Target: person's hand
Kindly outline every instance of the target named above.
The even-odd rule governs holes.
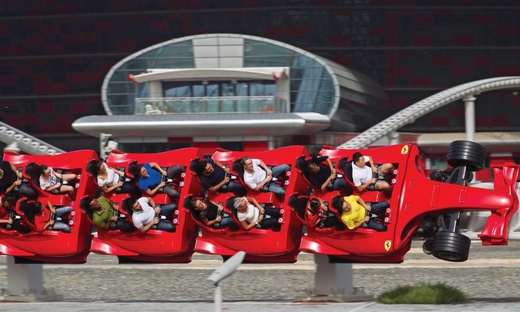
[[[215,219],[216,222],[220,222],[222,219],[222,217],[221,216],[217,216]]]
[[[125,173],[122,171],[117,171],[119,176],[122,177],[124,177]]]
[[[50,220],[49,222],[49,226],[50,224],[51,226],[55,224],[55,221],[54,220]]]
[[[222,171],[223,170],[227,173],[229,174],[230,173],[230,169],[227,167],[222,167]]]
[[[158,224],[160,220],[159,219],[157,216],[156,218],[153,218],[155,219],[151,222],[155,225]]]
[[[16,186],[18,186],[22,184],[22,181],[20,180],[16,180],[13,184]]]
[[[260,215],[257,221],[258,223],[264,219],[264,215]]]
[[[369,215],[368,217],[367,215],[364,219],[364,221],[365,223],[369,221],[370,219]]]
[[[373,184],[377,182],[377,178],[373,178],[370,180],[370,184]]]
[[[224,181],[223,179],[224,183],[228,183],[230,181],[230,177],[229,176],[225,176]]]
[[[56,214],[56,210],[53,206],[52,208],[49,208],[51,212],[51,213]]]
[[[271,175],[272,177],[272,170],[269,168],[266,169],[267,175]]]
[[[112,216],[110,219],[110,221],[116,222],[117,220],[118,222],[118,217],[116,216]]]
[[[222,204],[218,204],[218,211],[222,211],[223,209],[223,205]]]
[[[119,203],[113,203],[113,207],[115,210],[119,210]]]
[[[9,224],[13,224],[13,220],[10,218],[8,218],[7,223]]]
[[[377,167],[373,166],[375,167],[372,167],[372,171],[375,173],[377,173]]]
[[[266,175],[268,176],[264,179],[267,181],[271,181],[273,177],[270,175]]]
[[[18,178],[23,178],[23,173],[21,171],[17,171],[16,174]]]
[[[156,213],[160,213],[161,212],[161,208],[157,206],[157,207],[154,208],[154,210]]]
[[[335,168],[331,168],[331,174],[337,174],[337,172]]]
[[[159,185],[160,188],[165,186],[166,184],[165,180],[164,182],[163,180]]]
[[[331,172],[331,178],[336,178],[337,174],[336,172]]]
[[[56,172],[54,174],[58,179],[62,179],[62,175]]]
[[[123,186],[124,184],[125,183],[121,181],[116,184],[116,185],[118,188]]]

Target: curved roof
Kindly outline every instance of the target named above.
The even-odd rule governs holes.
[[[281,67],[286,66],[291,68],[291,92],[306,91],[300,93],[291,100],[292,112],[316,112],[331,117],[335,114],[338,107],[341,95],[341,87],[382,99],[386,98],[383,90],[371,79],[361,74],[299,48],[273,40],[254,36],[234,34],[206,34],[185,37],[171,40],[154,45],[130,55],[113,66],[104,79],[102,87],[102,99],[105,110],[108,115],[128,114],[128,110],[120,109],[126,105],[133,105],[136,92],[134,84],[128,80],[128,74],[139,75],[145,73],[151,69],[200,69],[217,68],[226,70],[251,67]]]

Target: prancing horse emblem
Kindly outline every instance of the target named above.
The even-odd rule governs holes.
[[[387,240],[386,242],[385,240],[384,246],[386,251],[389,251],[391,247],[391,240]]]

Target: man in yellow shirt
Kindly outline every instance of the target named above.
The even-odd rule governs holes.
[[[337,196],[332,199],[332,207],[341,213],[341,218],[344,224],[351,230],[355,230],[362,226],[366,222],[367,227],[378,231],[386,231],[386,226],[371,215],[377,215],[383,212],[390,206],[388,202],[382,202],[374,203],[370,206],[365,203],[363,199],[358,196],[351,195],[349,196]]]

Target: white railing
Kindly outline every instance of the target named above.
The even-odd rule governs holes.
[[[219,113],[283,113],[287,112],[286,100],[272,96],[231,96],[229,97],[191,97],[175,98],[171,97],[159,98],[136,98],[135,114],[172,114],[195,113],[206,113],[210,114]]]

